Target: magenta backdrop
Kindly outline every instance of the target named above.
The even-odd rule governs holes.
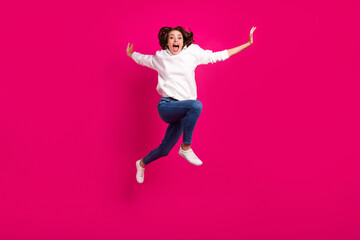
[[[360,239],[360,181],[359,176],[360,158],[359,35],[358,1],[350,1],[225,1],[217,2],[201,1],[133,1],[61,2],[1,3],[1,12],[0,153],[0,239],[253,239]],[[135,162],[160,144],[167,125],[161,121],[156,108],[160,97],[156,91],[157,72],[137,64],[126,55],[127,42],[134,42],[134,50],[146,54],[153,54],[160,49],[156,35],[161,27],[179,25],[192,28],[196,42],[203,48],[218,51],[238,46],[246,42],[252,26],[256,26],[254,45],[224,62],[200,66],[196,71],[198,98],[204,106],[194,133],[193,147],[204,164],[200,167],[192,166],[177,155],[180,141],[170,154],[147,167],[144,185],[135,181]]]

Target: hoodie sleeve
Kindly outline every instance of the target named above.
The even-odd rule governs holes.
[[[224,61],[229,58],[229,54],[228,54],[227,50],[220,51],[216,52],[210,51],[212,50],[205,50],[200,47],[201,46],[196,45],[196,49],[195,47],[198,63],[197,61],[198,65],[211,63],[213,64],[219,61]]]
[[[154,55],[147,55],[141,54],[137,52],[133,52],[132,57],[132,58],[137,64],[148,67],[155,70],[154,61]]]

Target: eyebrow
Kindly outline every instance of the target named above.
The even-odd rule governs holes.
[[[175,37],[175,34],[171,34],[168,36],[174,35]],[[182,36],[182,34],[178,34],[178,36]]]

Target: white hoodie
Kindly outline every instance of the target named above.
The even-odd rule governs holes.
[[[213,52],[210,50],[205,50],[195,44],[191,44],[189,47],[185,46],[178,55],[173,55],[169,49],[157,51],[155,55],[144,55],[134,51],[131,58],[137,63],[155,70],[158,72],[158,84],[156,89],[161,96],[174,98],[178,100],[188,100],[190,99],[195,100],[197,97],[197,91],[195,79],[195,70],[198,65],[211,63],[215,63],[219,61],[223,61],[229,58],[227,50],[217,52]]]

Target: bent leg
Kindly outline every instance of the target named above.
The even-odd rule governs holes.
[[[192,137],[195,126],[198,119],[201,113],[202,109],[202,104],[200,101],[194,100],[195,101],[191,102],[190,107],[185,117],[184,118],[184,126],[183,143],[186,144],[190,145],[192,141]]]
[[[177,122],[183,119],[184,121],[184,127],[183,144],[191,144],[192,135],[197,121],[199,117],[202,110],[202,103],[197,100],[183,100],[181,101],[160,102],[158,106],[159,114],[161,118],[164,122],[170,123]]]
[[[143,160],[144,164],[146,165],[157,159],[165,156],[168,155],[171,150],[175,145],[178,141],[182,134],[184,130],[184,120],[182,119],[179,121],[174,123],[170,123],[167,128],[164,139],[163,138],[162,142],[159,146],[159,147],[151,151]]]

